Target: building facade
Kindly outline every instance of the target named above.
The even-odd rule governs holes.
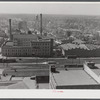
[[[37,40],[37,36],[32,34],[14,34],[13,37],[13,45],[16,46],[31,46],[31,41],[33,40]]]
[[[22,46],[24,47],[20,46],[3,46],[2,49],[2,56],[13,57],[28,57],[32,56],[32,48],[27,46],[28,47]]]
[[[31,44],[33,52],[33,56],[47,57],[49,57],[53,55],[53,39],[49,40],[42,40],[32,41]]]
[[[8,42],[3,45],[1,49],[2,55],[2,56],[13,57],[34,57],[32,56],[39,57],[49,57],[53,55],[53,42],[52,38],[51,40],[35,40],[36,38],[34,39],[32,35],[25,35],[27,36],[22,35],[18,35],[18,36],[17,38],[17,34],[16,37],[13,38],[13,42]]]

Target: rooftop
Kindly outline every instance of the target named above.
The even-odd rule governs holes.
[[[91,77],[83,70],[67,70],[69,71],[64,70],[60,70],[59,73],[54,73],[52,74],[55,80],[57,85],[59,86],[60,85],[86,85],[93,84],[91,85],[95,84],[99,84]]]
[[[25,77],[23,81],[28,87],[30,89],[35,89],[36,87],[36,81],[35,80],[31,80],[30,77]]]
[[[82,44],[86,42],[79,39],[77,39],[72,42],[75,43]]]
[[[41,84],[37,84],[39,85],[39,89],[49,89],[49,83],[39,83]]]
[[[91,44],[86,44],[87,48],[89,48],[89,50],[97,49],[100,48],[100,46]]]
[[[33,42],[50,42],[52,40],[50,39],[40,39],[36,40],[31,41]]]
[[[13,42],[9,41],[7,43],[6,41],[6,46],[13,46]]]
[[[28,89],[28,86],[22,81],[18,82],[18,83],[7,86],[7,89]]]
[[[30,77],[13,77],[10,80],[4,80],[4,79],[2,81],[0,81],[0,89],[4,89],[5,88],[5,89],[35,89],[36,88],[36,83],[35,80],[31,80]],[[5,78],[9,78],[6,76]],[[3,78],[4,78],[4,77]]]
[[[61,47],[66,50],[78,48],[78,46],[74,44],[69,43],[67,44],[62,44]]]
[[[26,46],[13,46],[13,42],[9,41],[7,41],[5,45],[2,47],[6,47],[4,48],[8,47],[13,48],[11,47],[16,48],[21,48],[25,47],[26,49]],[[27,48],[31,48],[31,46],[27,46]]]
[[[37,35],[29,34],[13,34],[13,38],[30,38],[37,39],[39,37]]]
[[[82,44],[78,45],[70,43],[65,44],[60,45],[63,49],[67,50],[74,49],[78,49],[76,48],[87,50],[91,50],[100,48],[100,46],[91,44]]]
[[[100,64],[95,64],[95,67],[97,68],[91,69],[96,75],[100,76]]]

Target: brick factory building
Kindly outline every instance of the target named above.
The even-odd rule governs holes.
[[[34,56],[43,57],[48,57],[52,56],[53,50],[53,39],[45,40],[47,39],[43,40],[44,39],[40,40],[37,40],[37,39],[36,35],[34,38],[34,35],[26,34],[22,35],[18,34],[17,36],[16,34],[16,38],[14,34],[13,41],[14,42],[11,42],[9,41],[4,44],[1,49],[2,53],[2,56],[13,57],[30,57]]]
[[[46,57],[49,56],[49,57],[52,56],[53,52],[53,39],[47,40],[46,39],[44,40],[40,39],[42,40],[32,41],[31,44],[34,56]]]

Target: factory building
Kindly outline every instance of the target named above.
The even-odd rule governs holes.
[[[43,57],[48,57],[52,56],[53,52],[53,40],[52,39],[50,40],[36,40],[32,39],[35,41],[30,42],[28,41],[31,41],[32,37],[31,39],[25,42],[24,43],[22,38],[22,41],[21,40],[21,39],[19,40],[23,43],[20,43],[20,45],[18,44],[15,45],[15,42],[8,42],[3,45],[1,50],[2,54],[2,56],[13,57],[30,57],[34,56]],[[24,44],[25,43],[27,44]]]
[[[27,34],[28,33],[13,34],[12,36],[11,27],[11,18],[9,21],[10,37],[10,41],[7,42],[3,44],[1,49],[2,55],[2,56],[13,57],[29,57],[33,56],[44,57],[49,57],[53,55],[53,39],[42,39],[42,14],[40,14],[40,33],[41,35],[39,39],[39,35]],[[19,23],[19,29],[24,29],[26,32],[27,28],[27,23],[23,21],[24,22]]]
[[[13,45],[16,46],[31,46],[31,41],[33,40],[37,40],[38,39],[37,35],[29,34],[13,34]]]
[[[7,68],[9,69],[2,69],[0,70],[1,74],[1,78],[2,82],[0,88],[13,89],[48,89],[49,87],[49,68],[47,64],[38,64],[38,66],[35,65],[37,64],[31,64],[33,63],[28,64],[28,65],[24,63],[25,64],[19,64],[15,63],[15,64],[10,63],[8,66],[11,66]],[[26,67],[29,65],[31,67]],[[2,84],[3,83],[5,84]]]
[[[65,56],[72,55],[77,55],[77,57],[100,57],[100,46],[99,45],[87,44],[81,44],[77,45],[77,44],[68,43],[66,44],[62,44],[59,46],[62,50],[62,51]]]
[[[32,56],[32,48],[29,46],[13,46],[13,42],[8,42],[3,46],[2,47],[2,54],[3,56],[12,57],[25,57]]]
[[[47,40],[46,40],[40,39],[42,40],[32,41],[31,44],[33,52],[33,55],[36,56],[44,57],[48,57],[52,56],[53,52],[53,39]]]

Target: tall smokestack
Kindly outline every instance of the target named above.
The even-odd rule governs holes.
[[[42,37],[42,14],[40,14],[40,33]]]
[[[10,40],[12,40],[12,36],[11,25],[11,19],[9,19],[9,28]]]

